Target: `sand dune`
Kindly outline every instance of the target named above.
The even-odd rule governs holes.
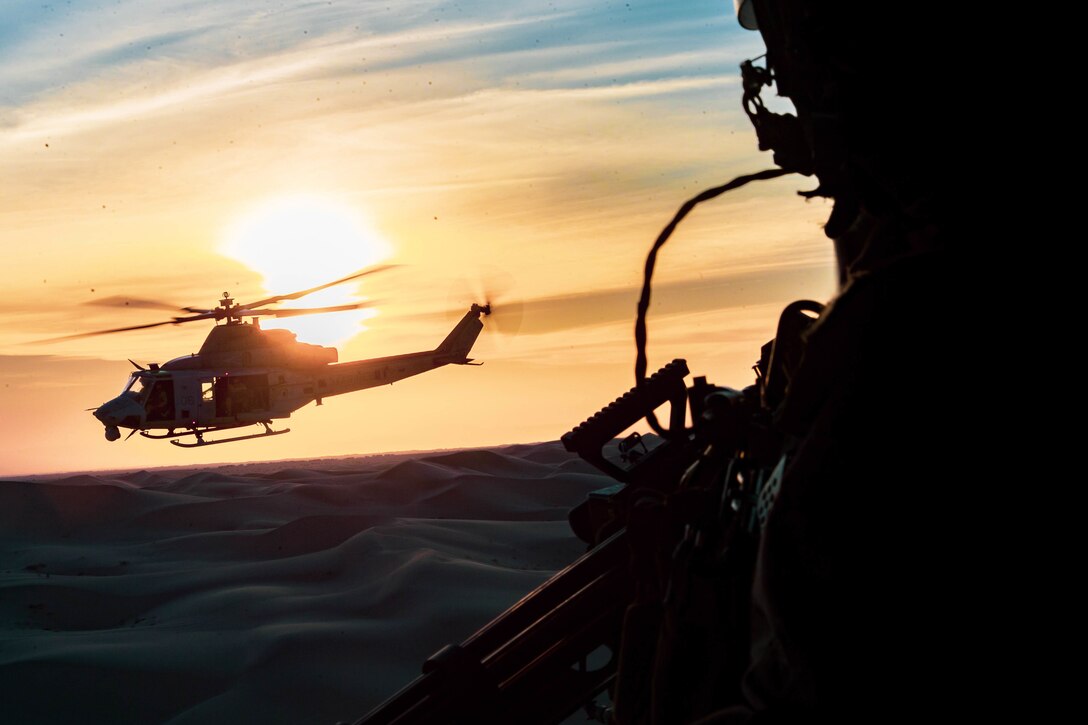
[[[554,443],[481,450],[224,467],[218,470],[164,470],[0,482],[0,723],[15,723],[331,723],[357,718],[416,675],[423,659],[445,643],[459,641],[580,554],[583,548],[568,530],[565,513],[589,492],[610,482]]]

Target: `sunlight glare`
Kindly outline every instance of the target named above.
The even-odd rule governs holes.
[[[221,254],[241,262],[262,276],[265,289],[272,294],[286,294],[329,282],[386,259],[391,254],[390,246],[373,228],[360,212],[345,204],[314,196],[290,196],[264,201],[246,211],[226,230],[219,248]],[[286,328],[296,333],[301,341],[337,347],[364,329],[362,321],[376,314],[376,309],[360,310],[283,319],[261,318],[261,325],[267,328]],[[357,294],[358,283],[346,283],[282,305],[294,307],[318,307],[347,304],[367,299]]]

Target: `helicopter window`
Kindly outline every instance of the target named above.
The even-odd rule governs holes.
[[[155,380],[150,376],[137,373],[132,373],[123,393],[131,393],[141,405],[146,401]]]
[[[212,401],[214,398],[214,385],[213,381],[201,381],[201,397],[202,401]]]

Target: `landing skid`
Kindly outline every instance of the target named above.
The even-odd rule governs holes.
[[[173,445],[185,448],[192,448],[280,435],[290,432],[289,428],[277,431],[271,430],[270,422],[264,421],[259,423],[263,426],[265,432],[216,440],[205,440],[203,436],[207,433],[234,429],[232,428],[214,427],[177,432],[173,430],[161,435],[151,434],[141,430],[141,435],[151,439],[169,439]],[[194,436],[195,442],[184,442],[175,439],[187,436]]]

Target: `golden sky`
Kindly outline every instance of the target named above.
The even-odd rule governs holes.
[[[0,474],[131,468],[485,445],[555,439],[633,384],[632,322],[644,255],[658,232],[684,200],[707,187],[769,166],[741,109],[738,63],[764,52],[758,34],[740,30],[724,2],[554,2],[550,3],[444,2],[73,2],[49,5],[16,3],[0,6],[0,238],[5,282],[0,294]],[[524,302],[520,335],[502,335],[489,324],[473,354],[484,367],[451,366],[386,387],[326,400],[292,415],[287,436],[189,451],[151,440],[104,441],[101,425],[85,411],[118,394],[134,361],[160,362],[196,351],[207,332],[204,322],[37,346],[33,340],[165,319],[162,310],[109,308],[90,303],[114,296],[209,307],[226,289],[241,300],[292,290],[293,279],[332,280],[378,259],[401,266],[341,292],[375,299],[377,315],[332,333],[291,324],[304,340],[339,334],[340,360],[431,349],[454,323],[450,314],[489,292],[498,307]],[[661,254],[650,322],[651,369],[679,356],[715,383],[743,386],[783,304],[800,297],[826,299],[833,291],[831,246],[820,229],[829,207],[795,196],[815,181],[789,177],[740,190],[696,209]]]

